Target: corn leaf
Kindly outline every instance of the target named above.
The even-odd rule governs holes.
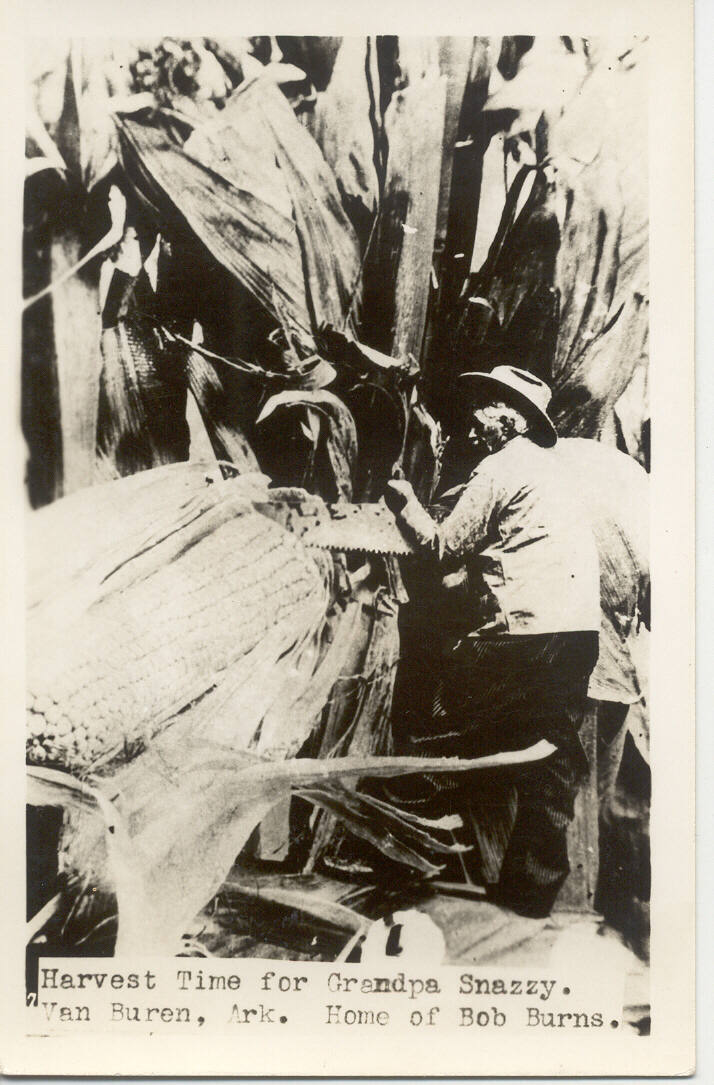
[[[64,160],[88,192],[107,175],[116,163],[116,130],[111,116],[110,89],[107,74],[111,58],[111,46],[101,39],[74,39],[71,45],[67,65],[64,108],[57,126],[56,141]]]
[[[332,360],[347,365],[361,376],[368,374],[373,379],[389,375],[394,376],[394,371],[404,371],[406,375],[414,372],[408,359],[390,356],[364,344],[351,335],[326,324],[319,329],[318,340]]]
[[[397,819],[391,819],[382,812],[380,820],[365,815],[356,796],[352,795],[347,798],[332,791],[309,789],[303,789],[297,792],[299,796],[327,811],[347,825],[351,833],[366,841],[392,861],[411,867],[428,876],[436,875],[442,869],[394,834],[395,822],[397,827],[402,828]]]
[[[431,281],[431,273],[437,222],[446,95],[446,79],[440,75],[436,39],[411,39],[399,38],[399,60],[402,86],[393,94],[384,116],[384,128],[388,151],[384,189],[373,254],[365,265],[365,302],[381,318],[369,328],[369,344],[391,355],[420,359]]]
[[[465,92],[474,55],[477,39],[459,36],[439,38],[439,65],[441,73],[446,77],[446,97],[437,228],[437,251],[442,252],[446,240],[454,160],[460,125]]]
[[[411,850],[431,851],[443,854],[452,854],[469,849],[454,843],[445,843],[409,819],[402,818],[399,808],[389,803],[378,800],[364,793],[333,787],[326,789],[299,789],[296,794],[335,813],[348,827],[352,828],[352,818],[355,818],[355,832],[360,836],[360,827],[370,830],[370,841],[379,847],[377,841],[383,839],[391,844],[396,841]]]
[[[62,174],[66,172],[67,166],[38,113],[35,103],[29,100],[26,107],[26,136],[40,155],[29,157],[26,162],[26,169],[29,176],[43,168],[55,168]]]
[[[598,441],[576,438],[561,438],[556,446],[556,456],[584,494],[584,515],[590,519],[599,556],[601,615],[598,661],[590,679],[589,693],[592,698],[632,703],[638,701],[646,685],[648,668],[646,659],[638,659],[637,643],[638,626],[645,604],[649,583],[649,510],[648,477],[643,468],[631,457]]]
[[[350,932],[363,931],[367,922],[364,916],[337,901],[330,900],[314,891],[310,892],[284,884],[273,884],[264,878],[251,880],[247,875],[242,882],[234,878],[223,884],[220,894],[221,903],[226,902],[229,907],[234,907],[236,903],[249,902],[253,913],[264,904],[278,905],[281,909],[299,913],[310,921],[326,924],[341,931]],[[280,879],[284,883],[288,879]]]
[[[126,171],[136,186],[168,221],[176,212],[216,261],[243,284],[277,322],[283,310],[292,325],[304,339],[310,340],[310,322],[302,268],[299,241],[292,215],[292,205],[267,147],[262,126],[254,124],[242,140],[234,137],[241,150],[236,157],[228,157],[219,146],[194,138],[188,151],[160,128],[125,117],[118,119],[122,157]]]
[[[339,496],[346,500],[352,499],[354,470],[357,459],[357,433],[354,419],[349,409],[341,399],[329,391],[323,389],[314,391],[284,391],[271,396],[263,407],[256,421],[261,424],[277,411],[283,409],[304,408],[317,412],[324,417],[326,422],[324,438],[326,452],[331,466]]]
[[[320,417],[318,413],[308,407],[306,410],[305,422],[301,422],[301,428],[303,432],[312,445],[316,447],[320,434]]]
[[[311,343],[312,327],[323,320],[341,321],[348,307],[360,267],[355,235],[340,205],[334,179],[316,144],[298,121],[275,84],[264,78],[242,83],[216,119],[197,124],[183,146],[158,127],[125,118],[119,121],[124,164],[137,186],[167,213],[176,210],[214,258],[246,287],[279,323],[283,315],[305,344]]]
[[[193,350],[188,353],[186,364],[189,389],[195,400],[212,446],[217,459],[231,462],[242,472],[249,472],[258,470],[258,463],[246,436],[231,412],[226,409],[226,397],[220,377],[209,360],[197,351]]]
[[[437,248],[441,253],[441,258],[435,269],[438,286],[439,315],[432,348],[434,361],[438,366],[441,355],[449,348],[450,340],[447,324],[457,302],[470,269],[470,255],[473,251],[477,226],[490,190],[481,183],[485,153],[492,136],[483,124],[482,111],[500,47],[500,38],[477,37],[473,39],[469,66],[462,92],[463,42],[458,46],[446,46],[443,38],[440,49],[440,68],[447,78],[446,115],[444,129],[444,155],[440,187],[440,201]],[[445,205],[448,186],[448,209]],[[458,120],[454,115],[458,108]]]
[[[359,234],[365,242],[378,204],[378,180],[374,162],[374,133],[370,117],[375,85],[379,94],[379,80],[368,52],[367,39],[360,37],[347,37],[341,40],[327,87],[317,94],[314,110],[308,114],[310,129],[334,173],[344,206]]]
[[[327,322],[351,325],[351,314],[359,309],[361,263],[357,238],[342,207],[334,176],[316,144],[296,118],[286,100],[275,87],[267,88],[259,81],[249,85],[243,93],[236,94],[226,107],[226,113],[232,118],[244,116],[247,109],[259,110],[271,135],[280,171],[292,201],[300,242],[313,330]]]
[[[443,445],[440,427],[433,417],[419,401],[410,406],[407,422],[402,456],[400,465],[405,478],[411,482],[420,501],[426,505],[431,503],[440,475],[443,450]]]
[[[299,759],[272,762],[192,740],[190,731],[183,734],[166,732],[142,755],[112,777],[92,788],[98,808],[96,817],[81,816],[75,832],[75,858],[81,855],[87,865],[98,845],[97,830],[105,827],[103,843],[109,861],[108,877],[116,892],[119,914],[116,955],[135,953],[176,953],[184,930],[220,887],[252,831],[272,806],[288,798],[293,786],[306,787],[367,776],[388,777],[418,772],[463,771],[489,768],[544,756],[554,748],[545,742],[533,748],[471,760],[452,758],[390,758],[356,757],[330,761]],[[81,848],[77,828],[93,848]],[[74,800],[76,789],[68,782],[67,793]]]
[[[121,241],[124,231],[126,211],[126,200],[120,189],[111,185],[108,201],[108,205],[111,221],[110,229],[87,253],[62,267],[59,271],[53,267],[51,281],[40,291],[24,300],[23,309],[27,309],[45,296],[55,291],[75,276],[98,256],[110,249]]]
[[[96,428],[98,407],[100,356],[99,342],[101,327],[98,311],[98,276],[92,267],[80,276],[74,273],[80,261],[81,237],[70,227],[65,231],[56,233],[51,244],[51,275],[54,285],[52,295],[52,320],[60,406],[60,420],[62,447],[62,492],[68,494],[94,481]]]

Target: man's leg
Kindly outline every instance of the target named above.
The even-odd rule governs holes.
[[[501,870],[499,881],[493,898],[522,915],[541,917],[549,915],[558,894],[570,870],[567,846],[567,828],[574,815],[574,803],[582,778],[581,764],[568,749],[559,749],[543,762],[524,768],[517,781],[518,803],[516,818]]]

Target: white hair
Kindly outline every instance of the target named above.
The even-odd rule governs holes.
[[[488,412],[492,417],[497,418],[503,423],[504,429],[510,437],[527,435],[530,428],[530,423],[522,413],[517,409],[504,402],[493,400],[481,409]]]

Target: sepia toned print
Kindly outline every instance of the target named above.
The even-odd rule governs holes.
[[[650,630],[650,469],[650,309],[648,112],[651,45],[648,35],[416,36],[404,35],[32,39],[26,54],[28,110],[24,196],[21,420],[26,452],[26,990],[34,1034],[49,1037],[80,1024],[97,1031],[327,1029],[331,1035],[409,1028],[532,1035],[608,1033],[645,1045],[653,1032],[650,977]]]

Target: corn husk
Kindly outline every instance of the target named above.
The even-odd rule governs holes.
[[[242,478],[222,485],[187,467],[188,496],[160,516],[149,498],[161,492],[163,477],[144,487],[108,486],[96,506],[91,489],[65,509],[60,502],[42,512],[41,531],[73,536],[67,522],[83,504],[85,521],[91,521],[103,499],[113,499],[124,515],[123,537],[106,553],[85,549],[86,565],[77,556],[51,595],[43,599],[34,588],[28,633],[29,753],[35,761],[55,760],[79,772],[111,771],[115,759],[131,757],[158,732],[194,706],[218,725],[220,700],[232,696],[243,749],[252,741],[261,721],[260,700],[265,688],[258,683],[243,715],[236,708],[243,686],[263,672],[274,675],[278,660],[287,666],[287,652],[319,633],[327,611],[327,574],[287,531],[251,508]],[[137,488],[150,500],[131,505]],[[183,472],[172,472],[168,489],[177,494],[173,483]]]

